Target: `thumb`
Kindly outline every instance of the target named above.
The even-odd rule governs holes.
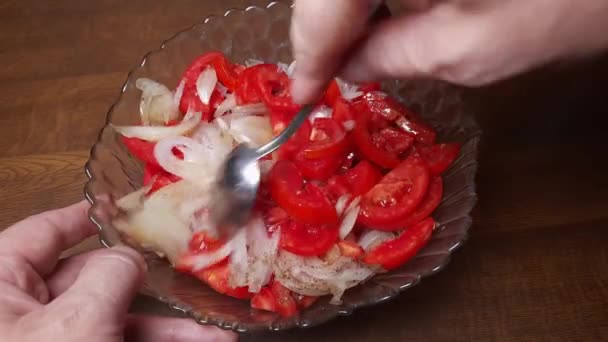
[[[95,313],[95,317],[83,317],[83,319],[91,319],[110,320],[114,322],[122,322],[126,317],[127,311],[133,298],[139,289],[144,278],[145,262],[142,256],[134,250],[125,246],[117,246],[94,255],[84,264],[76,279],[69,289],[54,300],[51,304],[57,307],[67,308],[73,311],[74,307],[90,307]]]

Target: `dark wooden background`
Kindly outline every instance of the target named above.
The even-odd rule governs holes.
[[[339,319],[317,328],[278,335],[246,336],[242,340],[277,341],[402,341],[608,341],[608,85],[608,58],[599,58],[574,64],[551,67],[485,89],[471,90],[468,95],[484,131],[478,177],[479,203],[474,212],[474,224],[469,242],[460,250],[446,270],[426,280],[390,303],[356,312],[353,316]],[[0,5],[0,211],[0,227],[4,227],[28,215],[81,200],[84,181],[83,166],[110,104],[114,101],[128,71],[164,39],[212,12],[248,1],[173,0],[19,1],[1,0]],[[133,310],[152,311],[164,308],[150,299],[139,298]],[[95,247],[97,242],[90,240],[78,250]]]

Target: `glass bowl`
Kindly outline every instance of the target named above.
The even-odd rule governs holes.
[[[466,112],[458,89],[441,82],[425,81],[395,81],[382,84],[385,90],[415,110],[437,128],[441,140],[463,142],[461,156],[444,176],[445,190],[443,201],[434,214],[438,226],[427,246],[406,265],[389,273],[378,275],[345,293],[342,305],[330,305],[325,298],[295,317],[283,318],[275,314],[251,309],[248,302],[236,300],[217,293],[193,277],[175,272],[166,261],[143,251],[149,267],[143,293],[152,296],[185,313],[202,324],[210,324],[240,332],[263,330],[279,330],[317,325],[341,315],[347,315],[357,308],[380,303],[395,297],[402,291],[415,285],[423,278],[441,270],[447,263],[453,251],[465,241],[471,222],[470,212],[476,201],[474,178],[477,166],[476,160],[479,131],[472,115]],[[213,16],[165,41],[159,49],[146,55],[141,64],[130,73],[119,97],[108,113],[107,124],[121,125],[139,123],[140,91],[135,88],[135,80],[141,77],[150,78],[175,88],[184,69],[197,56],[206,51],[221,50],[232,60],[242,62],[251,58],[272,62],[290,62],[292,58],[288,33],[292,3],[279,1],[241,9],[230,10],[223,15]],[[92,206],[90,217],[98,225],[101,242],[107,247],[126,242],[110,223],[117,211],[113,201],[141,186],[143,170],[141,163],[130,155],[121,143],[118,134],[106,124],[93,148],[86,169],[89,180],[84,191]]]

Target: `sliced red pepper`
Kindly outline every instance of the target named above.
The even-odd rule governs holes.
[[[426,245],[430,238],[435,225],[435,223],[432,218],[428,218],[407,229],[398,237],[392,240],[387,241],[373,249],[364,257],[363,261],[368,264],[373,265],[379,265],[387,270],[391,270],[401,266],[415,256],[418,251]]]
[[[336,224],[338,220],[337,214],[333,205],[325,195],[321,189],[311,183],[304,184],[302,176],[300,172],[294,163],[287,161],[279,161],[273,167],[268,177],[269,181],[270,191],[272,197],[287,213],[300,222],[314,224]]]

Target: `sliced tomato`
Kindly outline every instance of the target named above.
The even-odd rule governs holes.
[[[269,175],[269,185],[272,198],[291,216],[300,222],[314,224],[336,224],[338,220],[338,216],[334,207],[321,189],[310,182],[305,184],[300,172],[294,163],[287,161],[278,161],[273,167]]]
[[[209,104],[205,104],[201,101],[195,86],[193,87],[185,88],[180,102],[180,111],[185,113],[189,110],[191,110],[202,113],[202,121],[210,121],[213,113],[218,106],[223,102],[224,98],[219,91],[215,90],[212,94]]]
[[[177,182],[181,180],[181,178],[165,171],[162,170],[156,174],[153,179],[151,187],[145,195],[150,195],[157,191],[166,186]]]
[[[255,309],[263,310],[273,312],[277,311],[275,300],[272,291],[267,287],[263,287],[260,292],[254,295],[251,300],[251,307]]]
[[[242,287],[234,288],[229,285],[230,268],[226,259],[225,261],[195,273],[195,276],[206,283],[217,292],[239,299],[248,299],[252,297],[252,294],[248,292],[248,287]]]
[[[437,177],[431,182],[427,193],[422,201],[410,216],[404,221],[399,224],[400,228],[408,227],[417,223],[430,216],[433,212],[439,205],[442,199],[443,191],[443,181],[441,177]]]
[[[381,147],[385,150],[398,156],[398,157],[402,156],[405,152],[409,150],[413,143],[415,138],[410,134],[406,133],[399,129],[394,127],[386,127],[372,135],[372,142],[376,147]]]
[[[295,134],[290,137],[288,141],[279,148],[276,153],[279,160],[287,159],[293,159],[296,154],[307,144],[308,144],[312,128],[310,123],[308,120],[303,123]],[[293,117],[293,114],[279,111],[271,111],[270,116],[271,124],[273,129],[273,133],[275,136],[281,133],[288,125]]]
[[[214,238],[205,232],[196,232],[192,237],[189,243],[189,251],[195,253],[208,252],[212,252],[222,247],[226,243],[219,239]]]
[[[387,150],[385,146],[375,144],[378,143],[378,139],[374,139],[370,131],[370,121],[372,117],[372,112],[359,112],[356,122],[356,125],[353,131],[353,139],[359,152],[367,159],[384,168],[394,168],[400,163],[400,159],[397,153]]]
[[[357,259],[364,255],[364,251],[357,243],[357,242],[349,240],[343,240],[338,242],[338,246],[342,255],[346,257],[351,257],[349,258]]]
[[[143,174],[143,185],[145,186],[151,184],[154,179],[155,176],[160,173],[164,171],[162,168],[156,165],[152,164],[146,163]]]
[[[241,102],[250,102],[254,99],[263,100],[267,107],[273,110],[293,113],[297,112],[300,106],[293,102],[290,92],[290,82],[289,77],[274,64],[258,64],[245,70],[239,79],[243,84],[239,84],[237,88],[237,98]]]
[[[312,180],[326,180],[334,174],[343,163],[344,156],[332,156],[314,159],[309,159],[304,156],[304,152],[300,150],[292,159],[303,177]]]
[[[432,174],[438,176],[448,169],[458,156],[460,152],[461,146],[459,143],[443,143],[430,146],[417,146],[416,150],[427,163]]]
[[[425,144],[433,144],[436,138],[436,132],[429,126],[422,122],[417,115],[383,92],[373,91],[365,94],[364,98],[364,102],[370,112],[381,115],[390,121],[395,123],[402,130],[415,136],[416,140]]]
[[[349,143],[344,128],[335,120],[331,118],[316,118],[312,126],[312,131],[310,137],[310,142],[304,147],[303,154],[304,157],[310,159],[315,159],[331,157],[344,153],[348,147]]]
[[[364,93],[381,90],[381,84],[378,82],[364,82],[366,83],[359,84],[359,91],[363,92]]]
[[[343,124],[346,122],[355,120],[355,116],[353,110],[351,106],[347,101],[340,97],[334,101],[332,108],[333,109],[332,116],[338,123]]]
[[[360,204],[361,208],[358,218],[358,223],[362,225],[376,229],[391,231],[395,230],[395,226],[404,221],[416,208],[421,202],[426,194],[430,181],[430,174],[425,162],[419,156],[411,156],[390,172],[377,184],[368,192],[363,196]]]
[[[292,296],[290,290],[286,288],[277,281],[275,279],[270,286],[270,289],[274,299],[276,311],[279,314],[284,317],[288,317],[292,316],[298,312],[298,310],[296,302]]]
[[[315,256],[322,255],[328,251],[337,241],[339,232],[339,228],[337,224],[326,224],[322,225],[316,224],[306,224],[297,222],[293,220],[288,220],[280,225],[281,230],[280,243],[280,248],[287,251],[298,255],[307,256]]]
[[[154,150],[156,143],[136,138],[131,138],[122,136],[121,138],[123,143],[130,153],[143,162],[147,165],[159,167],[160,169],[160,166],[154,155]]]
[[[352,196],[360,196],[366,193],[382,179],[382,174],[378,169],[366,160],[362,160],[353,168],[339,176],[349,187],[349,191]]]
[[[341,91],[337,82],[334,78],[329,84],[329,85],[324,94],[323,101],[327,106],[334,107],[335,102],[339,99],[341,98]]]
[[[364,257],[363,261],[368,264],[373,265],[379,265],[387,270],[391,270],[401,266],[411,259],[422,248],[426,245],[430,238],[435,225],[435,223],[432,218],[428,218],[407,229],[398,237],[392,240],[387,241],[381,244],[372,250]]]

